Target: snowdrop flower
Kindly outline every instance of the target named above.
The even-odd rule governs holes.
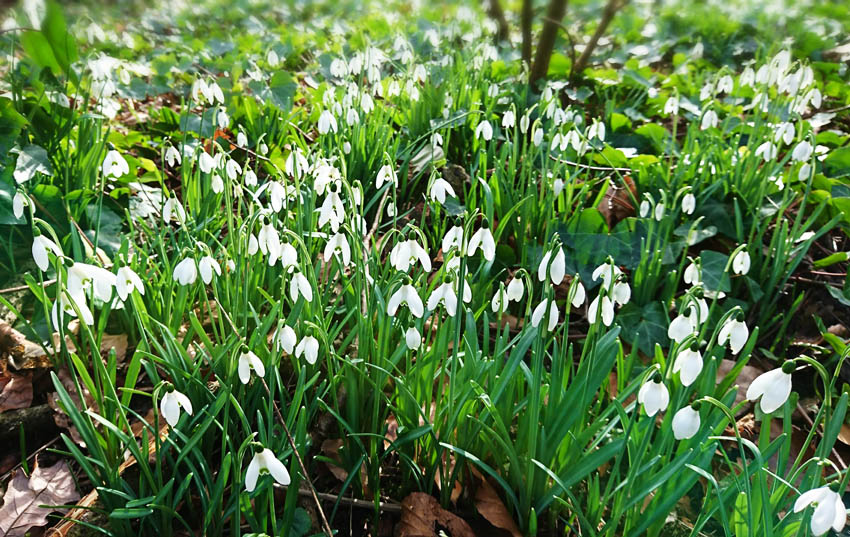
[[[651,207],[649,200],[644,199],[641,203],[639,207],[639,214],[641,218],[645,218],[649,215]]]
[[[116,290],[119,297],[124,302],[133,290],[137,290],[143,296],[145,291],[141,278],[131,269],[127,266],[123,266],[118,269],[116,277]]]
[[[259,476],[266,474],[270,474],[276,482],[283,486],[288,486],[291,482],[289,474],[284,464],[276,457],[272,451],[257,444],[255,448],[255,453],[248,467],[246,475],[245,485],[247,493],[253,492],[256,486]]]
[[[748,340],[749,336],[748,328],[744,321],[731,317],[726,320],[718,335],[718,345],[725,345],[728,340],[732,354],[738,354]]]
[[[405,335],[405,343],[409,350],[415,350],[419,348],[421,344],[421,336],[419,332],[416,328],[411,326],[406,330]]]
[[[699,412],[691,405],[681,408],[674,416],[671,424],[675,440],[679,440],[690,439],[699,431],[701,424]]]
[[[813,152],[813,147],[808,141],[804,140],[797,144],[794,148],[792,152],[792,159],[797,162],[805,162],[809,160]]]
[[[422,301],[413,285],[409,283],[400,287],[390,298],[388,305],[387,314],[394,318],[400,305],[406,305],[409,309],[412,315],[420,319],[424,312],[424,307]]]
[[[92,312],[86,303],[85,291],[81,288],[76,289],[66,288],[59,296],[57,300],[51,308],[51,318],[53,326],[57,331],[60,325],[59,310],[72,317],[77,317],[77,309],[80,313],[80,318],[85,324],[90,326],[94,324],[94,320]]]
[[[335,134],[337,132],[338,128],[336,119],[333,114],[330,110],[324,110],[321,114],[318,123],[318,129],[319,133],[323,135],[326,134],[332,130]]]
[[[532,135],[532,143],[536,146],[534,147],[539,147],[543,140],[544,133],[542,128],[538,127],[534,131]]]
[[[61,248],[43,234],[41,234],[39,230],[35,229],[31,251],[34,260],[36,264],[42,272],[47,271],[49,264],[48,251],[58,257],[63,255]]]
[[[701,372],[703,367],[703,361],[702,356],[695,344],[693,346],[680,349],[677,355],[672,369],[673,373],[680,373],[680,380],[685,387],[690,386],[694,382]]]
[[[181,203],[174,197],[167,199],[163,206],[162,213],[163,220],[167,223],[171,221],[172,217],[177,221],[178,225],[183,225],[186,221],[186,212]]]
[[[24,212],[24,208],[30,206],[30,201],[26,194],[25,194],[19,190],[15,194],[13,198],[12,203],[13,213],[16,219],[21,219]]]
[[[637,399],[639,403],[643,405],[648,416],[653,416],[660,411],[665,411],[669,403],[669,393],[665,385],[659,380],[648,380],[640,388]]]
[[[173,145],[169,145],[166,151],[165,155],[165,159],[169,167],[174,167],[175,164],[181,164],[182,158],[180,154]]]
[[[463,229],[460,225],[456,225],[449,229],[443,237],[441,246],[444,254],[448,252],[453,248],[461,248],[463,244]]]
[[[700,130],[706,130],[710,128],[716,128],[718,124],[719,120],[717,113],[713,110],[709,110],[705,112],[702,118],[700,126]]]
[[[299,295],[303,296],[306,302],[311,302],[313,297],[312,288],[308,279],[301,272],[297,272],[292,275],[290,283],[290,297],[293,302],[297,302]]]
[[[506,291],[507,299],[513,301],[519,302],[522,300],[524,293],[524,284],[522,279],[518,277],[514,277],[507,286]]]
[[[683,197],[681,206],[683,213],[690,215],[694,212],[696,205],[696,200],[694,194],[689,192]]]
[[[667,333],[669,338],[679,344],[688,337],[696,332],[698,326],[697,319],[697,313],[694,307],[690,305],[687,315],[683,313],[674,318],[668,327]]]
[[[664,106],[664,111],[663,109],[664,114],[673,115],[677,115],[679,108],[679,100],[676,96],[671,96],[666,102]]]
[[[337,256],[344,266],[348,266],[351,262],[351,252],[349,244],[345,235],[341,233],[337,233],[328,240],[323,253],[326,262],[329,262],[333,256]]]
[[[247,137],[243,131],[239,130],[236,140],[237,140],[237,145],[241,147],[247,147],[248,143],[248,141]]]
[[[107,270],[97,266],[84,263],[79,263],[75,262],[67,269],[67,286],[71,294],[82,293],[86,290],[92,289],[95,298],[104,302],[108,301],[112,295],[112,290],[116,284],[116,276]]]
[[[238,363],[238,375],[240,380],[243,384],[247,384],[250,380],[250,375],[252,370],[260,377],[265,377],[265,370],[264,365],[257,355],[246,347],[241,351]]]
[[[514,110],[507,110],[504,114],[502,118],[502,122],[501,123],[502,127],[507,129],[512,128],[516,125],[516,116]]]
[[[318,357],[319,343],[317,339],[311,335],[303,338],[298,344],[295,349],[295,355],[298,359],[303,355],[308,364],[313,365],[316,363]]]
[[[631,288],[625,280],[623,276],[619,276],[612,288],[611,295],[615,303],[621,306],[625,305],[629,302],[631,294]]]
[[[225,172],[227,176],[230,180],[235,180],[238,176],[242,174],[242,169],[240,165],[234,160],[228,159],[225,166]]]
[[[107,154],[102,165],[102,173],[105,178],[112,177],[117,179],[129,173],[129,166],[127,162],[117,150],[110,150]]]
[[[428,299],[427,304],[428,310],[433,311],[442,303],[449,315],[453,317],[457,311],[457,296],[454,287],[450,278],[448,278],[432,292]],[[471,292],[468,285],[464,285],[464,300],[468,296],[471,300],[471,295],[466,294]]]
[[[735,256],[732,262],[732,268],[734,273],[741,275],[745,275],[749,272],[751,264],[751,259],[749,254],[746,249],[741,249]]]
[[[766,163],[776,158],[777,153],[777,149],[775,145],[770,141],[766,141],[759,146],[755,151],[755,157],[761,156]]]
[[[276,350],[279,351],[283,350],[288,354],[292,355],[297,341],[297,337],[294,329],[290,326],[285,324],[281,324],[276,331],[273,338]]]
[[[662,221],[664,217],[665,213],[665,205],[663,201],[656,204],[654,211],[654,217],[656,221]]]
[[[525,113],[520,120],[520,131],[522,134],[526,134],[528,130],[530,123],[530,117],[528,113]]]
[[[701,271],[697,260],[692,260],[685,270],[683,275],[683,279],[684,283],[690,285],[695,286],[701,284]]]
[[[586,298],[586,291],[582,283],[578,278],[578,275],[575,275],[574,279],[574,283],[571,287],[571,297],[570,302],[573,307],[578,308],[585,302]]]
[[[432,267],[430,258],[426,249],[413,239],[407,239],[396,244],[391,251],[390,256],[391,265],[397,270],[403,272],[407,272],[418,260],[426,272],[430,272]]]
[[[794,505],[794,512],[797,513],[814,504],[814,510],[810,524],[811,530],[815,536],[825,535],[831,529],[838,533],[842,531],[846,523],[846,508],[843,502],[841,494],[833,490],[828,486],[810,490],[800,495]]]
[[[376,189],[380,189],[386,181],[390,183],[395,187],[399,186],[398,185],[398,179],[396,173],[393,168],[389,165],[384,165],[379,171],[376,180]]]
[[[548,313],[548,321],[547,330],[551,332],[555,329],[559,320],[559,311],[554,300],[545,299],[537,305],[533,311],[531,320],[532,326],[536,328],[540,323],[544,316]]]
[[[760,399],[759,404],[761,409],[764,413],[769,414],[775,411],[784,405],[790,394],[792,389],[792,376],[791,374],[794,370],[794,362],[789,360],[780,367],[759,375],[750,385],[747,390],[746,395],[747,400],[751,401],[755,401]]]
[[[596,323],[601,303],[601,320],[605,326],[609,326],[612,324],[614,315],[614,303],[607,295],[600,293],[590,304],[588,308],[588,320],[592,323]]]
[[[194,259],[190,257],[185,258],[176,265],[173,272],[173,280],[184,286],[193,284],[196,280],[197,276],[197,267]]]
[[[618,266],[614,265],[612,260],[609,257],[609,260],[603,263],[596,268],[592,274],[593,281],[597,280],[601,277],[603,281],[603,287],[606,289],[611,289],[613,284],[617,281],[622,272]]]
[[[475,138],[477,139],[482,137],[486,141],[491,141],[493,134],[493,130],[492,126],[489,121],[483,120],[477,125],[475,132]]]
[[[278,231],[274,228],[268,220],[265,221],[258,234],[257,241],[259,248],[263,255],[269,255],[269,265],[272,266],[276,263],[281,253],[281,244]]]
[[[538,280],[542,282],[546,280],[547,271],[554,286],[558,285],[563,281],[566,272],[565,261],[565,254],[560,244],[554,251],[555,254],[553,259],[552,250],[548,251],[542,258],[537,271]]]
[[[202,150],[198,158],[198,164],[200,168],[203,173],[210,173],[216,165],[216,160],[205,151]]]
[[[221,194],[224,190],[224,183],[221,177],[217,173],[213,173],[211,177],[211,188],[214,194]]]
[[[310,167],[306,158],[300,148],[296,148],[294,151],[290,152],[285,162],[285,172],[291,177],[299,177],[304,173],[308,171]]]
[[[496,291],[491,301],[491,309],[493,313],[503,313],[506,311],[509,301],[507,297],[507,292],[501,288]]]
[[[166,393],[162,397],[160,403],[160,409],[161,413],[165,418],[167,422],[171,427],[175,427],[179,420],[181,408],[189,415],[193,414],[192,404],[188,397],[179,391],[175,390],[173,386],[169,384],[166,389]]]
[[[219,276],[221,275],[221,269],[219,264],[212,256],[205,256],[198,262],[198,268],[202,279],[205,284],[211,284],[213,272]]]
[[[444,204],[446,199],[447,194],[452,197],[457,197],[450,183],[441,177],[437,177],[431,186],[429,193],[431,200],[439,202],[440,204]]]
[[[471,256],[480,247],[485,260],[492,262],[495,258],[496,247],[494,238],[490,230],[488,221],[485,219],[482,223],[481,227],[473,234],[469,241],[467,255]]]
[[[297,266],[298,260],[297,250],[288,241],[285,236],[280,245],[280,258],[282,267],[289,270],[291,272],[293,267]]]

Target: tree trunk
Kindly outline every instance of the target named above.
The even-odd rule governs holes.
[[[567,9],[567,0],[550,0],[539,40],[529,80],[532,89],[536,91],[538,81],[547,76],[550,61],[558,31]]]
[[[497,24],[497,41],[502,42],[509,40],[509,26],[503,9],[500,0],[489,0],[489,14],[492,19],[494,19]]]
[[[593,52],[597,45],[599,40],[604,34],[616,13],[628,3],[628,0],[609,0],[606,5],[596,30],[587,44],[578,60],[571,67],[570,79],[576,75],[580,75],[587,65]]]
[[[532,30],[533,8],[533,0],[523,0],[521,14],[522,51],[522,57],[523,63],[530,66],[532,53],[531,36]]]

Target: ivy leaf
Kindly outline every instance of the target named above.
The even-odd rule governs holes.
[[[667,318],[660,302],[650,302],[642,308],[632,303],[625,305],[618,314],[617,318],[623,328],[622,334],[624,339],[637,346],[644,353],[651,356],[657,343],[663,345],[667,343]]]
[[[39,146],[33,145],[28,145],[21,150],[18,157],[14,173],[14,177],[17,183],[23,183],[31,179],[37,173],[41,173],[45,175],[53,175],[52,168],[46,150]]]

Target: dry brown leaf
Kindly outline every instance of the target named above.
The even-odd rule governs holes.
[[[7,377],[0,377],[0,413],[9,410],[27,408],[32,404],[33,397],[32,374],[28,373],[23,375],[17,375],[13,374]]]
[[[850,446],[850,427],[845,422],[841,428],[838,435],[838,439],[843,443]]]
[[[398,423],[394,415],[390,414],[386,420],[387,430],[384,436],[385,436],[384,445],[385,449],[389,449],[392,443],[398,439]]]
[[[39,506],[44,505],[64,505],[73,503],[80,499],[71,473],[66,462],[61,461],[50,467],[41,467],[36,459],[35,466],[29,480],[21,470],[16,471],[5,493],[3,505],[0,509],[0,534],[9,537],[23,537],[31,528],[46,525],[48,521],[47,516],[58,509]]]
[[[443,529],[451,537],[476,537],[470,525],[459,517],[441,508],[437,500],[426,493],[416,492],[409,495],[403,500],[401,505],[402,509],[401,520],[396,526],[395,537],[438,537],[438,526]]]
[[[626,187],[609,184],[607,189],[598,209],[605,219],[609,229],[613,229],[619,221],[635,214],[635,208],[632,200],[637,198],[637,191],[635,183],[630,176],[626,175],[623,177]]]
[[[325,439],[321,446],[321,450],[324,455],[330,459],[337,462],[341,462],[339,454],[339,451],[343,444],[342,439]],[[348,478],[348,472],[340,466],[332,463],[326,462],[325,464],[331,473],[339,480],[343,482]]]
[[[744,401],[747,389],[754,379],[764,372],[762,370],[753,366],[745,365],[740,372],[734,383],[738,385],[738,390],[736,395],[735,406],[741,402]],[[725,376],[736,366],[735,360],[723,359],[718,366],[716,379],[719,384]],[[747,409],[745,408],[740,411],[743,412]]]
[[[45,368],[50,366],[49,358],[44,350],[41,346],[26,339],[25,336],[13,328],[7,323],[0,321],[0,361],[8,362],[15,370]]]
[[[492,525],[509,533],[514,537],[524,537],[515,523],[510,513],[493,487],[479,471],[474,466],[470,465],[470,471],[475,478],[477,483],[475,497],[475,506],[479,513]]]

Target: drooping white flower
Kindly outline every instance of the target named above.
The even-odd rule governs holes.
[[[478,248],[481,248],[485,260],[492,261],[495,259],[495,255],[496,247],[494,238],[488,224],[485,220],[481,227],[473,234],[469,241],[467,255],[473,255]]]
[[[247,384],[250,380],[250,375],[252,370],[260,377],[265,377],[265,368],[263,363],[256,354],[252,351],[245,349],[240,354],[238,365],[238,375],[242,384]]]
[[[654,216],[656,221],[662,221],[664,217],[665,213],[665,205],[663,202],[659,202],[655,205],[654,212]]]
[[[293,352],[297,342],[297,337],[295,331],[291,326],[282,323],[276,331],[273,338],[276,350],[279,351],[283,350],[288,354],[293,354]]]
[[[718,335],[718,345],[725,345],[728,340],[732,354],[737,354],[743,347],[749,337],[749,331],[747,326],[744,321],[740,321],[734,318],[728,318],[721,328]]]
[[[110,150],[107,154],[102,164],[102,173],[105,178],[111,177],[117,179],[129,173],[129,166],[127,162],[119,152],[115,150]]]
[[[196,280],[197,276],[197,269],[195,260],[191,257],[187,257],[180,261],[175,267],[173,273],[173,280],[184,286],[193,284]]]
[[[677,115],[679,108],[679,100],[676,96],[672,96],[665,102],[664,109],[664,114],[673,115]]]
[[[169,145],[165,153],[165,159],[169,167],[173,167],[177,164],[181,164],[182,158],[180,153],[173,145]]]
[[[426,249],[418,243],[414,238],[398,242],[391,251],[390,256],[391,265],[398,271],[407,272],[418,260],[426,272],[430,272],[432,267],[430,258]]]
[[[221,269],[219,264],[212,256],[205,256],[198,262],[198,268],[202,279],[205,284],[211,284],[213,273],[220,277],[221,273]]]
[[[807,140],[803,140],[797,144],[794,148],[792,152],[792,159],[797,162],[807,162],[810,158],[813,152],[813,147]]]
[[[794,503],[794,512],[797,513],[814,504],[814,510],[810,524],[811,530],[815,536],[825,535],[831,529],[838,533],[842,531],[846,523],[846,508],[843,502],[841,494],[832,490],[829,486],[824,486],[802,493]]]
[[[600,303],[601,305],[601,320],[605,326],[609,326],[612,324],[614,316],[614,302],[606,295],[600,294],[592,301],[588,307],[588,319],[591,323],[595,323],[598,317],[597,316],[600,310]]]
[[[394,187],[398,187],[398,180],[397,175],[394,169],[389,165],[383,165],[379,171],[376,178],[376,189],[380,189],[386,181],[387,182],[391,183]]]
[[[563,281],[566,272],[565,255],[563,249],[559,246],[555,251],[554,259],[551,250],[545,253],[540,262],[537,273],[539,282],[545,281],[548,273],[553,285],[558,285]]]
[[[622,273],[619,267],[612,263],[606,262],[597,267],[592,274],[592,277],[594,281],[598,280],[601,276],[603,283],[603,287],[610,290],[614,282],[616,282],[618,278]]]
[[[695,195],[689,192],[683,196],[681,205],[683,213],[690,215],[693,214],[696,207],[696,200]]]
[[[689,405],[682,408],[674,415],[671,425],[675,439],[679,440],[690,439],[698,432],[701,425],[700,416],[698,411]]]
[[[701,282],[701,273],[700,268],[696,261],[691,261],[689,265],[686,268],[683,274],[683,279],[684,283],[693,286],[699,285]]]
[[[76,293],[82,293],[90,289],[92,290],[95,298],[104,302],[108,301],[112,295],[112,291],[116,284],[117,279],[114,274],[103,268],[90,264],[75,262],[67,271],[67,287],[72,295]]]
[[[437,177],[432,184],[429,192],[429,196],[432,201],[436,201],[444,205],[447,196],[456,197],[456,194],[450,183],[441,177]]]
[[[522,300],[524,293],[524,284],[522,279],[518,277],[514,277],[508,284],[506,288],[506,295],[508,300],[519,302]]]
[[[690,386],[694,382],[701,372],[703,367],[703,361],[702,356],[699,350],[688,347],[679,350],[672,368],[673,373],[680,373],[680,380],[684,386]]]
[[[611,292],[611,296],[616,304],[623,306],[629,302],[631,295],[631,289],[628,283],[621,276],[614,284]]]
[[[250,168],[246,168],[243,175],[245,186],[250,187],[256,186],[258,182],[257,174]]]
[[[118,269],[116,277],[116,290],[119,297],[124,302],[133,290],[137,290],[143,296],[145,292],[144,285],[140,277],[131,269],[127,266],[123,266]]]
[[[547,316],[547,328],[550,332],[554,330],[559,320],[559,311],[554,300],[545,299],[537,305],[533,311],[531,322],[533,327],[537,327],[543,319],[545,314]]]
[[[31,251],[34,260],[39,269],[43,272],[47,270],[49,265],[48,251],[58,257],[63,255],[61,248],[44,235],[39,233],[33,237],[33,241]]]
[[[337,233],[328,240],[324,250],[324,257],[326,262],[329,262],[334,255],[341,261],[344,266],[348,266],[351,262],[351,250],[346,236],[342,233]]]
[[[713,110],[707,110],[703,116],[700,126],[700,130],[706,130],[710,128],[716,128],[719,122],[718,114]]]
[[[435,289],[428,298],[427,305],[428,310],[433,311],[442,303],[449,315],[453,317],[456,313],[457,309],[457,296],[451,281],[445,281]],[[467,290],[469,286],[465,286]]]
[[[168,424],[172,427],[176,426],[179,420],[181,408],[189,415],[193,414],[192,404],[187,396],[180,392],[172,388],[162,396],[160,403],[160,409],[161,413],[165,418]]]
[[[758,146],[755,151],[755,157],[761,156],[765,162],[772,161],[776,157],[778,149],[771,141],[767,141]]]
[[[321,114],[318,123],[318,130],[320,134],[324,135],[331,131],[336,133],[338,129],[336,118],[330,110],[324,110]]]
[[[30,201],[27,195],[20,191],[17,191],[14,196],[12,202],[13,213],[16,219],[21,219],[24,213],[24,208],[30,206]]]
[[[481,137],[486,141],[491,141],[493,134],[493,130],[492,126],[489,121],[483,120],[477,125],[475,132],[475,138],[477,139]]]
[[[752,401],[760,399],[759,404],[763,412],[768,414],[773,412],[782,407],[790,395],[792,388],[792,379],[791,372],[793,372],[794,366],[793,362],[786,362],[782,367],[771,370],[758,376],[750,385],[747,390],[746,395],[747,400]]]
[[[260,251],[265,255],[269,255],[269,266],[273,266],[277,261],[281,253],[281,244],[278,231],[272,226],[270,222],[266,221],[261,228],[257,237],[257,241]]]
[[[751,264],[751,259],[749,254],[746,249],[741,249],[735,256],[732,262],[732,269],[734,273],[741,275],[745,275],[749,272]]]
[[[77,310],[79,310],[79,317],[85,324],[90,326],[94,324],[93,314],[87,304],[85,293],[82,288],[75,290],[66,287],[60,294],[58,298],[51,307],[51,318],[53,329],[58,330],[61,325],[59,315],[60,311],[72,317],[77,317]]]
[[[576,275],[575,279],[574,292],[570,302],[573,307],[578,308],[583,305],[586,300],[586,291],[581,281],[577,280],[578,276]]]
[[[250,462],[247,470],[245,483],[246,491],[250,493],[255,490],[259,476],[266,474],[270,474],[276,482],[283,486],[288,486],[291,481],[289,473],[285,466],[274,454],[271,450],[265,448],[255,454]]]
[[[689,306],[687,313],[681,313],[675,317],[668,327],[667,333],[669,338],[679,344],[688,337],[696,332],[698,325],[697,321],[698,314],[693,306]]]
[[[172,219],[172,217],[177,221],[178,225],[183,225],[186,221],[186,212],[184,208],[177,198],[171,197],[163,204],[162,215],[164,222],[169,223]]]
[[[303,296],[306,302],[311,302],[313,298],[312,288],[307,277],[300,272],[295,272],[292,276],[290,283],[290,297],[293,302],[297,302],[299,294],[302,298]]]
[[[661,381],[649,380],[641,386],[638,395],[638,402],[643,405],[648,416],[653,416],[660,411],[665,411],[669,403],[669,393],[665,385]]]
[[[444,254],[448,253],[453,248],[461,248],[463,244],[463,227],[456,225],[449,229],[443,237],[441,246]]]
[[[405,341],[407,348],[411,350],[415,350],[419,348],[421,344],[421,335],[415,327],[411,326],[406,330],[405,335]]]
[[[312,335],[308,335],[299,342],[295,349],[295,355],[298,359],[303,355],[308,364],[312,365],[316,363],[318,357],[319,343],[317,339]]]
[[[216,160],[205,151],[202,150],[198,158],[198,163],[200,170],[204,173],[210,173],[216,165]]]
[[[506,310],[509,303],[507,296],[507,292],[503,289],[499,288],[494,295],[491,301],[491,310],[495,313],[504,313]]]
[[[390,298],[388,302],[387,314],[394,318],[400,305],[406,305],[409,309],[412,315],[420,319],[424,312],[424,306],[421,299],[418,294],[417,290],[410,284],[405,284],[400,287]]]

